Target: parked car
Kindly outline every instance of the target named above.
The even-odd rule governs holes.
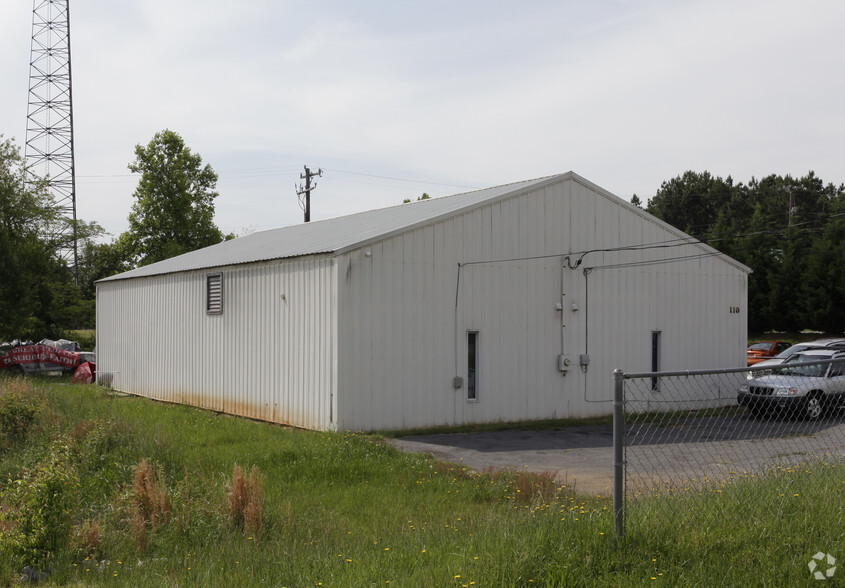
[[[755,379],[773,373],[773,368],[783,363],[796,354],[805,351],[813,349],[834,349],[845,350],[845,338],[826,338],[808,342],[798,343],[791,346],[778,354],[773,358],[761,361],[753,365],[755,369],[748,372],[747,379]]]
[[[818,420],[826,410],[842,408],[845,401],[845,351],[830,349],[815,349],[798,353],[779,366],[778,373],[762,376],[740,387],[737,400],[739,405],[747,407],[752,414],[777,413],[787,416],[796,416],[811,420]],[[823,362],[827,360],[839,360],[830,362],[810,364],[806,362]]]
[[[747,365],[753,365],[767,359],[774,357],[791,346],[791,343],[784,341],[759,341],[748,346],[747,351]]]

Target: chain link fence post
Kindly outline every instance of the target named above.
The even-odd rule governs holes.
[[[845,352],[835,349],[819,349],[803,352],[779,364],[717,369],[637,373],[614,370],[613,427],[613,500],[615,536],[623,538],[628,525],[637,531],[657,525],[675,525],[681,512],[695,528],[706,528],[715,520],[739,527],[749,526],[748,513],[762,506],[787,518],[798,509],[812,513],[842,489],[845,477]]]
[[[613,504],[615,533],[618,539],[624,537],[624,478],[625,474],[624,467],[624,449],[625,427],[624,398],[624,372],[617,368],[614,372],[613,430],[614,471],[613,490]]]

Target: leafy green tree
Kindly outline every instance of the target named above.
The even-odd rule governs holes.
[[[703,235],[715,222],[719,211],[730,199],[733,189],[733,182],[729,176],[726,180],[711,176],[709,172],[698,173],[688,170],[685,174],[663,183],[653,198],[649,199],[646,211],[692,235]]]
[[[68,266],[58,255],[58,251],[73,246],[73,238],[66,219],[48,191],[44,181],[28,177],[20,151],[11,140],[5,140],[0,134],[0,277],[0,339],[58,337],[67,329],[93,325],[93,305],[84,303]],[[77,234],[82,238],[91,238],[103,230],[97,224],[76,221]]]
[[[707,172],[690,172],[663,183],[653,199],[649,200],[648,211],[688,233],[701,236],[720,251],[752,268],[748,281],[749,327],[753,330],[814,328],[834,332],[845,330],[845,312],[838,309],[845,288],[845,268],[841,261],[845,256],[845,220],[838,215],[845,212],[845,187],[826,184],[811,171],[802,178],[773,175],[734,185],[731,179],[714,178]]]
[[[94,299],[96,292],[95,281],[132,269],[132,254],[127,232],[109,243],[97,243],[93,240],[86,240],[80,250],[79,271],[78,283],[83,296],[87,299]]]
[[[845,308],[842,304],[843,293],[845,293],[845,220],[845,187],[840,187],[837,195],[831,203],[831,214],[822,234],[813,243],[809,253],[805,277],[802,281],[801,297],[804,302],[803,320],[808,328],[827,331],[835,329],[841,331],[845,328]]]
[[[209,164],[203,166],[201,157],[190,150],[178,134],[167,129],[156,134],[146,146],[136,145],[135,158],[128,166],[131,171],[141,175],[129,217],[128,241],[135,263],[145,265],[221,242],[225,238],[213,221],[214,201],[217,197],[216,186],[218,177]]]

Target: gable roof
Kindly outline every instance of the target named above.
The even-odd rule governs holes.
[[[337,253],[360,246],[369,241],[405,231],[485,202],[508,197],[525,189],[560,180],[570,174],[561,174],[459,194],[420,201],[333,218],[294,225],[255,233],[220,243],[100,280],[107,281],[133,278],[309,255]]]
[[[565,180],[574,180],[614,200],[674,233],[687,237],[683,232],[637,208],[572,172],[560,174],[469,192],[419,201],[317,221],[289,226],[255,233],[227,241],[100,280],[104,282],[273,260],[320,254],[336,254],[428,224],[478,206],[509,198],[517,194]],[[720,255],[722,259],[746,271],[751,270],[726,256]],[[713,253],[718,253],[704,243],[695,243]]]

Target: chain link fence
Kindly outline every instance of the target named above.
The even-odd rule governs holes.
[[[614,405],[614,508],[618,536],[644,519],[670,522],[680,508],[685,509],[715,493],[730,499],[731,508],[767,508],[769,493],[792,492],[800,477],[800,484],[839,484],[830,492],[840,493],[843,479],[821,475],[819,471],[845,465],[845,357],[832,353],[833,360],[793,362],[782,366],[723,370],[634,374],[615,373],[616,389]],[[721,516],[710,500],[706,516]]]

